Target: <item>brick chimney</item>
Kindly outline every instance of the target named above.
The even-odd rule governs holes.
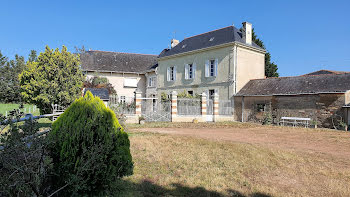
[[[179,40],[173,39],[171,41],[171,48],[175,47],[178,43],[179,45]]]
[[[242,23],[243,25],[242,37],[245,43],[251,45],[252,43],[252,24],[248,22],[244,22]]]

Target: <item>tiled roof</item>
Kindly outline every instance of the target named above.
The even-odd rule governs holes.
[[[85,88],[84,92],[84,96],[86,92],[89,91],[95,96],[101,97],[99,98],[102,100],[109,100],[109,93],[107,88]]]
[[[157,66],[157,55],[146,55],[142,54],[124,53],[115,52],[97,51],[87,51],[81,54],[81,65],[83,70],[88,71],[98,71],[121,72],[128,72],[141,73],[153,68]]]
[[[343,74],[333,74],[313,75],[309,75],[293,77],[270,78],[264,79],[258,79],[249,81],[237,94],[237,96],[260,96],[264,95],[268,96],[273,95],[291,95],[306,94],[329,93],[341,93],[345,92],[350,89],[350,73]]]
[[[164,57],[191,51],[223,44],[237,41],[235,42],[245,43],[243,39],[242,38],[242,33],[240,30],[233,26],[229,26],[224,28],[223,28],[212,31],[198,35],[186,38],[174,47],[170,49],[164,49],[159,56],[160,57]],[[253,43],[252,42],[252,46],[261,49],[257,44]]]

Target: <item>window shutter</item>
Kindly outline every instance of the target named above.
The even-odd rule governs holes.
[[[193,63],[192,71],[193,75],[192,73],[193,77],[192,75],[193,79],[195,79],[196,69],[196,63]]]
[[[215,76],[217,76],[218,72],[218,59],[215,59]]]
[[[168,67],[167,70],[167,81],[170,81],[170,67]]]
[[[185,79],[189,79],[189,65],[187,64],[185,64]]]
[[[209,60],[206,60],[205,63],[205,77],[209,77]]]
[[[174,66],[173,75],[174,82],[176,79],[176,66]]]

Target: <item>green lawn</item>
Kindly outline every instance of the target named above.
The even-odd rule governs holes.
[[[7,110],[7,113],[10,113],[8,112],[14,109],[18,109],[19,108],[19,104],[0,103],[0,114],[4,114],[5,115]],[[35,112],[33,113],[33,106],[35,105],[28,104],[24,104],[24,108],[26,113],[29,113],[29,111],[30,109],[30,113],[31,113],[35,115],[40,115],[39,109],[36,108]]]

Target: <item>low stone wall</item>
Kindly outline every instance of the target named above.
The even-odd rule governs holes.
[[[189,116],[185,115],[178,115],[174,116],[173,114],[172,118],[172,122],[193,122],[195,119],[199,121],[197,122],[206,122],[206,117],[204,116],[193,116],[187,115]]]

